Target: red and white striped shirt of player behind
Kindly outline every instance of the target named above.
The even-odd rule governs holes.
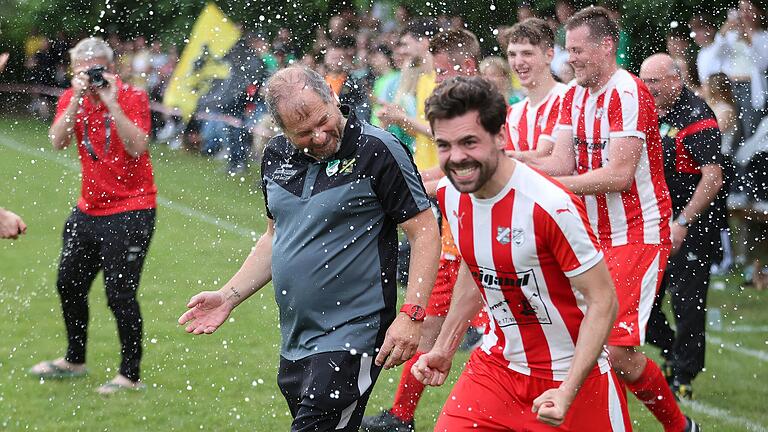
[[[603,256],[588,222],[583,203],[560,184],[521,163],[517,164],[510,181],[498,195],[489,199],[480,199],[459,192],[444,178],[438,186],[438,200],[462,255],[480,289],[487,310],[491,313],[490,328],[483,337],[482,350],[489,355],[488,359],[522,374],[552,380],[564,380],[571,365],[580,326],[586,310],[584,298],[575,292],[568,279],[593,267]],[[591,375],[604,373],[611,369],[604,351]]]
[[[671,200],[664,176],[662,146],[658,126],[658,118],[652,95],[640,79],[623,69],[619,69],[614,73],[605,87],[594,93],[584,87],[573,86],[565,93],[556,130],[566,129],[571,132],[576,157],[578,175],[604,166],[608,161],[612,138],[637,137],[645,141],[630,190],[625,191],[583,196],[589,218],[603,248],[628,244],[670,244]]]
[[[507,134],[507,141],[506,150],[523,151],[536,150],[540,139],[554,141],[553,132],[559,115],[562,98],[568,89],[567,85],[557,82],[544,99],[536,106],[532,106],[529,97],[508,107],[506,120]]]

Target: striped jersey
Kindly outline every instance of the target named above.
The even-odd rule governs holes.
[[[553,380],[564,380],[572,363],[577,338],[586,309],[583,297],[572,287],[568,278],[582,274],[602,260],[603,255],[588,221],[583,202],[552,179],[518,162],[509,181],[500,193],[490,199],[482,199],[457,191],[446,177],[438,186],[438,200],[461,254],[482,294],[486,309],[492,317],[481,347],[491,360],[522,374]],[[593,373],[603,373],[609,370],[607,354],[603,351]]]
[[[553,133],[559,114],[562,97],[569,87],[561,83],[556,83],[544,99],[537,105],[532,105],[528,97],[508,107],[506,120],[507,134],[507,150],[524,151],[535,150],[540,139],[554,141]]]
[[[664,175],[663,154],[656,110],[652,96],[640,79],[623,69],[618,69],[605,86],[595,93],[583,87],[576,85],[569,88],[564,97],[556,130],[566,129],[571,132],[578,175],[603,167],[608,163],[612,138],[635,137],[642,139],[644,143],[631,187],[626,191],[584,196],[588,217],[604,248],[629,244],[668,244],[670,240],[671,201]]]

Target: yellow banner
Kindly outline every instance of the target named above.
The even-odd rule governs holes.
[[[167,107],[180,109],[185,122],[189,120],[191,116],[195,111],[199,98],[208,92],[212,80],[229,78],[230,66],[223,58],[241,37],[241,30],[213,3],[208,3],[194,24],[189,40],[180,57],[179,63],[175,69],[165,93],[163,103]]]

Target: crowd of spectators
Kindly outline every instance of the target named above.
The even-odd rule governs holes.
[[[434,17],[411,16],[405,6],[393,9],[377,3],[368,12],[345,9],[314,29],[314,42],[302,51],[289,28],[268,34],[244,27],[243,37],[225,58],[235,72],[227,79],[212,83],[210,92],[201,98],[196,115],[190,122],[182,123],[173,115],[159,111],[154,114],[153,136],[158,141],[228,160],[226,171],[233,175],[245,171],[260,155],[260,148],[276,130],[260,94],[260,87],[272,73],[289,64],[301,64],[320,72],[343,103],[351,105],[359,117],[390,131],[413,150],[428,134],[418,102],[425,99],[419,93],[431,88],[425,81],[433,80],[431,58],[428,54],[428,39],[438,32],[467,26],[461,17],[442,15]],[[722,150],[732,163],[729,179],[729,207],[736,212],[768,212],[768,121],[765,114],[768,91],[768,35],[765,11],[751,1],[743,0],[728,13],[725,22],[717,22],[711,17],[697,14],[687,23],[672,22],[666,38],[666,51],[676,60],[687,85],[703,96],[715,111],[724,136]],[[128,39],[112,34],[106,39],[115,50],[119,75],[128,82],[147,91],[152,101],[159,102],[180,56],[175,46],[140,37]],[[67,82],[67,39],[61,35],[48,39],[33,31],[28,40],[25,64],[30,82],[63,87]],[[504,40],[496,40],[496,46],[485,46],[487,55],[480,66],[480,73],[505,93],[510,105],[524,97],[524,91],[505,59]],[[574,73],[567,61],[563,24],[575,11],[570,1],[558,0],[551,16],[542,16],[552,27],[557,36],[552,72],[558,80],[568,84]],[[618,64],[626,66],[632,47],[628,34],[622,29],[617,57]],[[49,101],[42,96],[29,106],[40,115],[50,116]],[[524,4],[515,12],[518,21],[535,15],[535,11]],[[605,4],[621,23],[621,2],[609,2]],[[736,249],[734,259],[744,260],[749,251]],[[502,27],[493,32],[499,38],[505,33]],[[756,237],[756,233],[744,230],[746,236]],[[744,245],[748,239],[742,238],[735,243]]]

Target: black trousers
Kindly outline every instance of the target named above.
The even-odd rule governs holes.
[[[68,346],[65,359],[72,363],[85,363],[86,356],[87,329],[89,316],[88,295],[91,285],[99,270],[103,272],[108,304],[116,319],[121,348],[120,374],[134,381],[139,380],[139,369],[142,352],[142,319],[136,295],[143,265],[155,226],[155,209],[126,212],[107,216],[89,216],[75,208],[66,222],[63,234],[63,244],[58,271],[57,286],[61,301],[68,340]]]
[[[691,226],[679,252],[670,257],[663,282],[650,315],[646,335],[646,339],[649,343],[661,348],[663,357],[672,364],[676,378],[682,383],[689,383],[705,366],[705,330],[707,295],[710,277],[711,264],[716,253],[720,246],[719,237],[719,228],[714,226],[705,228],[697,223]],[[666,316],[661,309],[665,293],[669,293],[675,321],[676,331],[671,328]]]
[[[316,432],[329,431],[358,432],[368,400],[381,369],[373,363],[374,358],[370,356],[352,355],[348,351],[319,353],[294,361],[281,357],[278,375],[278,385],[288,404],[293,420],[290,432]]]

